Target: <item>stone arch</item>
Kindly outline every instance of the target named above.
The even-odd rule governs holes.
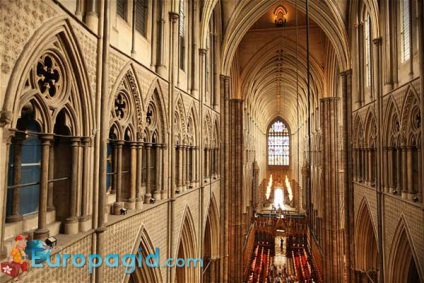
[[[362,121],[360,115],[356,114],[354,120],[354,146],[358,147],[363,146],[364,134],[364,129]]]
[[[166,129],[169,127],[167,119],[164,117],[167,117],[166,109],[164,99],[164,93],[158,79],[155,79],[150,86],[146,97],[145,102],[146,108],[152,100],[157,106],[159,117],[161,124],[159,131],[163,138],[162,140],[165,144],[167,141]]]
[[[186,125],[187,130],[187,134],[189,141],[189,145],[194,146],[195,146],[198,141],[197,137],[198,129],[198,119],[197,115],[196,106],[193,102],[189,109],[187,116],[187,127]]]
[[[373,110],[369,108],[365,119],[365,145],[369,147],[374,147],[376,146],[375,142],[376,136],[377,138],[376,116]]]
[[[214,256],[218,256],[219,254],[219,230],[220,232],[219,225],[219,213],[216,198],[216,196],[213,192],[210,200],[208,212],[206,219],[209,221],[211,237],[211,255]],[[204,234],[206,230],[206,229],[206,221],[204,225]]]
[[[204,134],[203,138],[204,140],[204,146],[207,147],[211,147],[212,145],[212,120],[211,115],[209,111],[207,111],[205,115],[204,122],[204,130],[203,128]]]
[[[375,225],[370,212],[369,204],[365,197],[361,201],[357,216],[355,226],[358,229],[355,229],[355,245],[356,265],[356,269],[361,273],[361,277],[365,278],[369,277],[377,279],[377,270],[379,266],[379,254],[377,242],[377,236]]]
[[[129,283],[148,282],[163,282],[162,276],[159,268],[148,267],[144,261],[149,254],[155,254],[155,249],[153,244],[145,227],[142,226],[139,233],[138,237],[136,238],[136,242],[132,254],[139,255],[141,254],[143,260],[141,268],[136,268],[134,272],[131,274],[126,275],[126,279],[123,281],[128,281]]]
[[[187,205],[184,214],[182,218],[180,233],[178,241],[177,249],[174,254],[175,254],[174,259],[182,258],[186,260],[186,259],[191,258],[196,258],[197,244],[197,240],[195,227],[192,215],[190,209]],[[184,267],[177,268],[175,282],[179,283],[190,282],[198,282],[198,268],[184,266]]]
[[[215,282],[218,266],[216,260],[219,255],[219,216],[215,196],[213,193],[210,202],[208,212],[204,226],[203,239],[203,256],[202,254],[204,268],[203,275],[204,281],[209,282]]]
[[[53,133],[54,121],[50,114],[52,109],[60,109],[69,103],[77,114],[77,119],[73,125],[75,134],[80,135],[91,136],[91,131],[94,126],[95,121],[91,99],[91,94],[81,50],[76,40],[70,24],[64,17],[49,20],[49,25],[44,25],[37,30],[29,41],[27,46],[35,46],[21,53],[15,65],[7,87],[2,112],[10,116],[10,127],[15,127],[20,116],[21,109],[30,101],[36,101],[37,110],[45,112],[38,117],[45,119],[42,124],[42,132]],[[53,71],[51,76],[43,76],[43,66]],[[51,83],[55,84],[53,89]],[[50,88],[45,87],[50,84]],[[77,124],[81,127],[76,128]]]
[[[132,137],[132,141],[137,141],[137,133],[142,133],[144,124],[143,118],[144,114],[143,110],[144,108],[142,96],[136,75],[132,64],[127,64],[119,74],[111,91],[108,102],[108,107],[111,111],[110,123],[117,122],[124,132],[130,124],[132,129],[136,129]],[[117,111],[122,111],[119,113],[125,113],[127,117],[123,118],[118,116]]]
[[[388,146],[392,146],[393,136],[397,136],[400,134],[401,130],[400,112],[398,107],[393,97],[391,96],[390,96],[387,103],[386,110],[384,116],[383,122],[384,128],[386,132],[383,136],[383,142]],[[397,130],[397,133],[393,132]]]
[[[260,0],[262,1],[252,1],[240,2],[235,9],[232,15],[238,15],[231,18],[227,26],[226,32],[223,41],[221,73],[224,75],[229,75],[234,57],[239,44],[246,33],[253,24],[269,9],[279,1]],[[341,70],[346,70],[350,68],[350,54],[347,34],[342,19],[339,17],[334,16],[333,12],[324,2],[312,1],[309,5],[311,19],[318,24],[328,37],[335,49],[339,65]],[[305,12],[305,5],[298,5],[300,11]],[[292,5],[296,5],[295,0],[289,0],[288,3]]]
[[[182,96],[179,94],[176,100],[175,107],[175,111],[178,112],[180,118],[179,123],[180,121],[180,129],[183,140],[182,142],[184,145],[186,138],[187,132],[186,125],[186,121],[187,121],[185,108]]]
[[[397,229],[394,234],[395,235],[392,242],[388,260],[388,271],[387,278],[389,283],[406,282],[410,283],[417,282],[422,282],[423,276],[420,271],[418,263],[419,261],[414,248],[407,223],[403,215],[401,216]]]
[[[359,23],[364,21],[365,11],[368,11],[371,19],[372,33],[373,36],[374,34],[374,38],[378,38],[380,35],[380,28],[379,23],[380,25],[379,16],[379,6],[377,0],[359,0],[352,4],[353,10],[352,8],[353,15],[358,15],[358,19]]]
[[[251,94],[258,92],[258,86],[254,87],[255,82],[262,82],[263,85],[269,85],[263,82],[272,78],[273,80],[273,76],[268,76],[267,68],[271,71],[274,67],[274,64],[268,64],[268,61],[272,60],[275,56],[275,50],[280,49],[286,52],[286,57],[287,66],[285,66],[289,71],[284,81],[296,80],[297,66],[299,67],[299,70],[305,70],[304,72],[300,72],[299,85],[302,90],[307,88],[305,72],[306,72],[306,59],[302,60],[302,58],[306,58],[306,51],[303,47],[299,46],[296,52],[296,41],[288,39],[278,38],[274,40],[272,40],[256,53],[245,67],[241,76],[243,82],[242,89],[242,93]],[[312,96],[314,94],[314,103],[318,105],[317,100],[320,92],[322,92],[323,86],[323,81],[324,74],[319,64],[315,58],[311,57],[311,76],[316,79],[311,81]],[[296,93],[296,88],[291,86],[291,83],[285,85],[291,92]],[[306,103],[306,95],[304,92],[304,96],[300,96],[301,104]],[[254,96],[251,101],[254,103],[258,96]],[[262,62],[267,62],[264,67]],[[258,75],[259,71],[263,74]]]
[[[417,126],[412,119],[415,118],[410,116],[414,114],[413,113],[417,114],[421,117],[420,109],[419,100],[420,102],[419,96],[411,84],[407,89],[406,94],[402,108],[401,115],[401,127],[408,137],[410,132],[414,132],[416,133],[420,131],[420,121]]]

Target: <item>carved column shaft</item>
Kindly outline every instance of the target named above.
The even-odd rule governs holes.
[[[39,204],[38,223],[38,227],[36,231],[35,229],[34,236],[35,239],[43,239],[49,235],[49,231],[47,228],[46,218],[47,214],[47,206],[48,184],[49,157],[51,143],[53,139],[53,135],[49,134],[45,134],[40,137],[42,141],[42,149],[41,166],[40,189]]]
[[[80,138],[71,138],[72,165],[71,176],[71,181],[70,192],[71,190],[70,198],[69,217],[67,218],[67,222],[73,222],[77,220],[76,218],[77,212],[77,194],[79,190],[79,184],[78,180],[79,178],[78,174],[79,170],[79,146]]]
[[[7,222],[16,222],[22,220],[22,216],[20,214],[20,203],[21,187],[19,186],[21,183],[21,175],[22,151],[22,147],[23,137],[17,134],[14,139],[14,150],[13,173],[13,186],[16,186],[12,189],[13,191],[12,214],[7,217]]]
[[[82,139],[83,147],[83,167],[82,174],[83,172],[82,181],[82,186],[81,207],[82,205],[81,214],[81,218],[85,220],[88,213],[88,206],[89,188],[90,190],[89,181],[89,148],[91,139],[89,138],[84,138]]]
[[[137,142],[131,142],[130,145],[131,164],[130,169],[130,195],[128,201],[130,203],[134,203],[136,199],[137,181],[137,159],[138,155],[137,150]]]
[[[150,196],[152,195],[151,186],[151,163],[150,165],[151,159],[151,144],[147,144],[145,145],[146,147],[146,193],[150,195]]]
[[[117,159],[116,165],[117,163],[116,174],[116,202],[121,202],[122,196],[121,198],[122,182],[122,148],[124,144],[124,141],[118,141],[115,143],[116,147]]]
[[[140,140],[138,143],[137,141],[137,174],[136,195],[137,201],[141,201],[144,196],[144,194],[142,191],[142,179],[143,161],[143,157],[142,159],[143,151],[143,144]]]
[[[162,188],[162,163],[163,163],[162,159],[163,145],[158,144],[156,147],[156,167],[156,192],[160,192]]]
[[[323,226],[324,235],[323,239],[324,275],[325,282],[333,283],[334,282],[343,282],[344,270],[343,248],[341,244],[343,241],[343,232],[341,223],[340,206],[340,196],[342,188],[338,185],[339,179],[338,175],[339,167],[338,162],[339,158],[338,137],[339,137],[338,130],[338,111],[339,98],[332,97],[328,98],[324,98],[320,100],[320,108],[323,149],[323,197],[325,205],[324,207]],[[368,159],[371,157],[369,149],[368,151]]]

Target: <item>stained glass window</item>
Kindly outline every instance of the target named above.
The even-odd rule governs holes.
[[[272,124],[268,130],[268,165],[283,165],[288,166],[289,164],[290,146],[289,131],[283,121],[277,120]]]

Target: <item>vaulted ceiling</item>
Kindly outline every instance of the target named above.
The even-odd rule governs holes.
[[[225,74],[225,65],[231,62],[233,70],[236,64],[236,70],[239,74],[239,98],[245,99],[247,110],[254,118],[260,127],[265,130],[269,123],[278,116],[287,121],[291,129],[295,130],[306,119],[308,95],[307,80],[307,56],[305,0],[289,0],[287,1],[246,1],[245,7],[240,7],[242,1],[235,7],[226,27],[223,51],[223,69]],[[348,54],[346,50],[340,49],[347,43],[341,10],[347,7],[335,6],[331,0],[323,1],[310,1],[309,41],[310,51],[310,97],[311,113],[318,106],[319,98],[332,96],[329,85],[337,67],[342,69],[349,65]],[[282,28],[275,25],[275,12],[278,7],[284,7],[286,22]]]

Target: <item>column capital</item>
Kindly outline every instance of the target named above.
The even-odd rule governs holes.
[[[202,55],[206,55],[207,53],[207,49],[203,48],[199,48],[199,54]]]
[[[349,69],[345,70],[341,72],[340,73],[341,76],[345,77],[352,74],[352,69]]]
[[[90,145],[91,141],[91,137],[82,137],[81,140],[82,144],[85,145]]]
[[[179,14],[175,12],[169,12],[170,19],[172,23],[175,23],[179,18]]]
[[[42,140],[44,142],[49,142],[54,140],[54,136],[55,135],[51,134],[45,133],[47,134],[40,134],[40,140]]]
[[[77,145],[81,142],[81,138],[79,137],[72,137],[70,138],[71,144],[71,146],[79,146]]]
[[[152,147],[152,143],[144,143],[144,146],[147,148],[145,149],[150,149]]]
[[[373,42],[376,46],[377,44],[377,46],[382,44],[382,37],[378,37],[378,38],[373,39]]]
[[[126,143],[125,142],[124,140],[117,140],[119,141],[115,141],[115,144],[118,146],[122,146]]]
[[[137,141],[130,141],[129,144],[131,148],[136,147],[137,147],[138,143]]]

